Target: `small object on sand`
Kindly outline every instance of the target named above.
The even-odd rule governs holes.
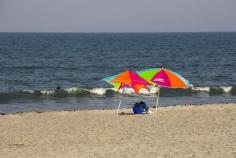
[[[147,106],[145,102],[141,101],[142,102],[136,103],[135,104],[133,108],[134,115],[135,114],[143,114],[145,112],[147,115],[149,107]]]

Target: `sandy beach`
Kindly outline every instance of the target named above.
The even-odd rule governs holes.
[[[147,157],[152,158],[163,157],[167,158],[171,157],[180,158],[190,157],[215,158],[236,158],[236,104],[216,104],[214,105],[190,106],[180,106],[159,108],[157,114],[131,115],[131,109],[121,109],[126,114],[117,116],[114,110],[89,110],[73,111],[51,112],[38,113],[34,112],[5,115],[0,115],[0,157],[9,158],[18,157],[27,158],[35,157],[33,158],[42,157],[46,158],[53,157],[73,158],[94,157],[111,157],[115,158],[128,157]]]

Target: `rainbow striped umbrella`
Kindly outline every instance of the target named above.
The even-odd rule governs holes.
[[[145,69],[137,72],[139,75],[140,76],[150,83],[154,85],[155,85],[155,83],[151,81],[151,80],[155,74],[156,74],[162,69],[158,68],[148,68],[150,69]]]
[[[156,84],[158,87],[158,88],[162,87],[171,88],[182,88],[184,89],[192,87],[192,86],[189,81],[177,73],[167,69],[161,68],[149,68],[151,69],[146,69],[138,72],[138,73],[141,77],[145,79],[150,83]],[[160,88],[158,94],[157,99],[156,108],[156,110],[159,103],[159,100]]]
[[[120,89],[126,87],[130,87],[134,89],[135,93],[138,93],[141,88],[144,88],[149,89],[145,86],[151,85],[152,85],[152,84],[148,82],[144,79],[134,72],[130,70],[126,70],[126,71],[114,77],[111,81],[112,83],[116,83],[120,84],[120,87],[117,89]]]
[[[119,75],[120,74],[115,74],[117,75],[113,75],[108,77],[103,78],[102,81],[104,81],[110,84],[115,88],[118,89],[120,87],[121,83],[117,83],[111,82],[115,77]]]
[[[185,89],[190,87],[192,86],[189,82],[189,81],[184,78],[180,75],[175,72],[171,71],[167,69],[162,68],[162,69],[158,70],[160,71],[158,72],[151,78],[151,82],[153,82],[157,84],[157,85],[161,87],[172,88],[181,88]]]
[[[119,91],[121,88],[123,93],[123,88],[128,87],[130,87],[134,89],[135,93],[138,93],[141,88],[145,88],[145,89],[149,90],[147,86],[152,84],[148,82],[144,79],[134,72],[130,70],[126,70],[126,71],[117,75],[115,75],[108,77],[104,78],[103,81],[105,81],[111,84],[116,87]],[[117,115],[119,112],[120,106],[122,101],[120,100],[117,111]]]

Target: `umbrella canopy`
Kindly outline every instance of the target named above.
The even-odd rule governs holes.
[[[133,88],[136,94],[137,93],[138,93],[141,88],[146,88],[144,89],[150,90],[146,87],[149,85],[153,85],[152,84],[148,82],[144,79],[134,72],[130,70],[126,70],[126,71],[114,77],[110,82],[115,83],[121,84],[120,85],[118,89],[120,89],[128,86],[129,87]]]
[[[120,87],[121,83],[115,83],[110,81],[115,78],[115,77],[119,75],[118,73],[117,75],[113,75],[102,79],[102,81],[104,81],[110,84],[115,88],[118,89]]]
[[[188,88],[192,86],[189,82],[189,81],[184,78],[180,75],[175,72],[171,71],[167,69],[161,68],[152,68],[148,69],[145,69],[141,71],[138,72],[139,75],[150,83],[152,83],[154,86],[155,84],[161,87],[172,88]]]
[[[133,72],[130,70],[126,70],[125,72],[115,75],[107,77],[103,79],[102,80],[107,82],[111,84],[116,88],[119,90],[120,89],[126,87],[130,87],[134,89],[135,93],[138,93],[141,88],[144,88],[148,90],[148,91],[150,90],[146,87],[149,85],[153,85],[147,81],[134,72]],[[119,114],[119,110],[122,102],[122,100],[120,100],[117,111],[117,114]]]
[[[159,86],[169,88],[181,88],[185,89],[190,87],[193,86],[189,83],[190,82],[175,72],[171,71],[167,69],[162,68],[162,70],[161,68],[159,72],[158,72],[152,77],[151,82],[153,82],[157,84]]]
[[[155,85],[155,83],[150,80],[154,77],[153,76],[155,75],[162,69],[158,68],[148,68],[150,69],[145,69],[137,72],[139,76],[140,76],[147,81],[152,84]]]
[[[181,88],[185,89],[193,86],[189,83],[189,81],[184,78],[180,75],[175,72],[171,71],[167,69],[161,68],[162,69],[156,68],[152,68],[150,69],[146,69],[138,72],[139,75],[145,79],[150,83],[156,84],[159,87],[174,88]],[[159,90],[159,92],[157,93],[156,112],[159,102],[160,89],[158,88]]]

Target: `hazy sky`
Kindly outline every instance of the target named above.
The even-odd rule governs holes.
[[[213,31],[236,31],[236,0],[0,0],[0,32],[12,31],[15,32],[94,32],[172,32]]]

